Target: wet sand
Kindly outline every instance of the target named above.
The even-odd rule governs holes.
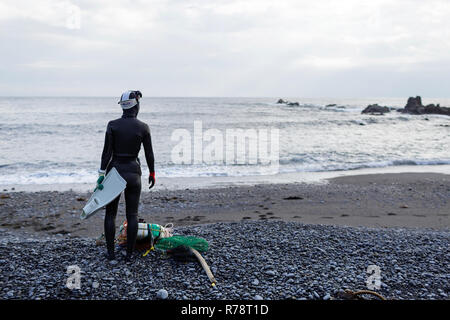
[[[208,189],[162,190],[142,191],[139,216],[147,222],[163,224],[171,222],[176,226],[206,224],[218,222],[234,222],[246,220],[270,220],[293,221],[308,224],[343,225],[348,226],[426,228],[438,230],[446,230],[450,228],[450,175],[431,173],[391,173],[385,174],[355,175],[329,179],[327,184],[292,183],[288,184],[265,184],[253,186],[234,186]],[[80,221],[79,214],[90,194],[71,191],[61,192],[0,192],[0,229],[42,237],[50,236],[67,237],[98,237],[103,231],[103,223],[104,209],[86,221]],[[117,220],[117,228],[125,218],[124,200],[122,195]]]

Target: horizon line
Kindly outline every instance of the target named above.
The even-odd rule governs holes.
[[[213,98],[242,98],[246,99],[249,98],[266,99],[264,98],[271,99],[407,99],[410,97],[415,97],[419,96],[423,98],[430,99],[450,99],[450,97],[433,97],[431,96],[429,97],[421,95],[412,95],[408,96],[365,96],[343,97],[321,96],[323,97],[315,96],[310,97],[294,96],[144,96],[143,99],[150,98],[150,99],[167,98],[171,99],[178,98],[198,98],[202,99]],[[88,95],[84,96],[78,95],[25,95],[21,96],[17,95],[0,95],[0,98],[118,98],[115,96],[100,96]]]

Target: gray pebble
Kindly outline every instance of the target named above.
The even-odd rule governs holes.
[[[168,293],[165,289],[161,289],[157,292],[156,297],[159,299],[167,299],[168,295]]]

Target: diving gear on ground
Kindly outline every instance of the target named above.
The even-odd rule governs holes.
[[[173,224],[168,224],[163,227],[162,225],[146,223],[142,220],[139,220],[138,227],[138,234],[136,242],[136,248],[147,251],[143,254],[143,258],[153,250],[157,249],[163,251],[176,260],[186,262],[198,260],[202,267],[205,271],[213,287],[217,282],[204,258],[200,255],[199,251],[203,252],[208,250],[209,245],[205,239],[192,236],[173,235]],[[125,221],[120,228],[120,233],[117,239],[118,246],[128,246],[127,238],[129,225],[129,221]]]
[[[196,251],[204,252],[208,250],[208,243],[205,239],[192,236],[173,235],[175,236],[160,239],[155,245],[155,248],[162,250],[170,250],[180,246],[186,246],[198,250]]]
[[[170,223],[163,227],[163,226],[156,224],[141,223],[143,222],[139,223],[138,224],[138,231],[137,240],[142,240],[146,238],[151,234],[151,236],[155,239],[165,238],[173,236],[173,225],[174,224]]]
[[[193,236],[173,235],[173,224],[169,223],[164,226],[157,224],[146,223],[142,220],[139,220],[138,225],[138,229],[136,241],[136,248],[144,250],[155,248],[164,251],[171,250],[180,246],[185,246],[198,250],[196,251],[204,252],[208,250],[208,243],[205,239]],[[117,244],[122,247],[127,245],[128,240],[127,238],[128,234],[129,222],[127,219],[119,228],[119,234],[117,237]]]
[[[149,189],[152,189],[155,184],[155,172],[150,172],[149,177]]]
[[[99,188],[95,190],[86,204],[80,217],[82,219],[86,219],[92,216],[102,208],[107,205],[111,202],[126,188],[127,184],[126,180],[119,174],[117,170],[113,166],[106,176],[101,182],[103,186],[103,190],[99,189]]]
[[[138,228],[136,240],[136,247],[139,249],[145,249],[143,250],[151,249],[157,241],[164,238],[168,238],[173,236],[173,224],[171,223],[162,226],[158,224],[152,224],[143,222],[141,219],[138,223]],[[119,229],[119,234],[117,238],[117,242],[119,246],[127,246],[128,229],[127,231],[129,222],[125,220]]]
[[[142,97],[142,93],[139,91],[132,91],[131,90],[124,92],[121,96],[120,101],[118,102],[124,110],[129,109],[135,106],[139,103],[139,99]]]

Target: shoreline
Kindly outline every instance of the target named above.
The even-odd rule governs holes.
[[[354,170],[327,171],[311,172],[301,172],[281,173],[274,175],[220,177],[179,177],[175,178],[169,177],[157,177],[157,181],[156,190],[168,190],[173,191],[189,189],[193,190],[204,189],[211,189],[238,186],[253,186],[263,184],[290,184],[295,183],[318,184],[327,184],[329,179],[351,176],[384,174],[391,173],[437,173],[450,175],[450,165],[403,165],[399,166],[394,166],[354,169]],[[81,193],[91,192],[95,185],[95,178],[92,183],[86,184],[87,183],[69,184],[64,183],[58,184],[22,184],[0,185],[0,192],[22,192],[59,191],[57,192],[71,191]],[[145,191],[147,186],[147,181],[144,173],[142,179],[142,190]]]
[[[303,224],[383,228],[391,227],[442,230],[450,230],[450,175],[431,173],[388,173],[382,174],[346,176],[331,178],[325,183],[314,184],[302,183],[276,184],[263,184],[251,186],[230,186],[217,188],[174,190],[143,190],[140,201],[139,216],[147,222],[162,224],[173,223],[175,227],[184,226],[212,224],[221,222],[260,221],[270,221],[299,222]],[[10,230],[40,237],[53,236],[75,238],[82,237],[95,238],[103,233],[104,209],[86,221],[79,220],[81,210],[91,193],[70,191],[14,192],[0,192],[0,229]],[[125,219],[124,199],[122,195],[116,220],[116,230]]]

